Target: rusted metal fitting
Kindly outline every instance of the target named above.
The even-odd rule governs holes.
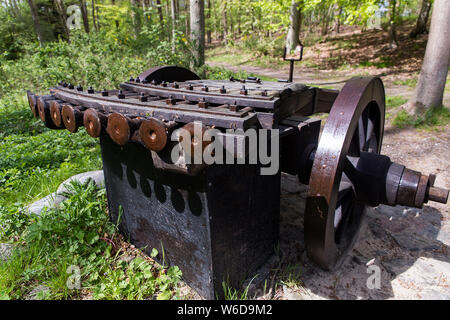
[[[176,82],[175,81],[172,85],[172,88],[178,89],[179,88],[179,84]]]
[[[208,102],[205,101],[207,100],[203,97],[201,98],[200,99],[198,105],[199,108],[204,108],[205,110],[208,106]]]
[[[61,113],[62,106],[60,102],[61,101],[53,100],[49,102],[50,106],[50,115],[53,122],[56,127],[61,128],[62,128],[64,124],[63,123]]]
[[[90,94],[94,94],[94,88],[93,90],[92,86],[89,86],[88,90],[86,91]]]
[[[76,87],[77,91],[83,91],[83,87],[80,85],[79,85]]]
[[[68,86],[69,89],[74,89],[74,88],[73,84],[69,83]]]
[[[36,96],[29,91],[27,91],[27,97],[29,105],[30,108],[34,117],[38,117],[39,113],[38,115],[37,105]]]
[[[167,100],[166,98],[166,104],[171,105],[175,105],[176,103],[176,98],[175,100],[171,94],[168,98]]]
[[[238,106],[236,104],[232,104],[230,105],[229,106],[229,110],[234,112],[238,111]]]
[[[125,145],[130,139],[133,133],[138,130],[141,123],[143,119],[131,119],[121,114],[117,113],[113,113],[108,117],[106,131],[114,142],[120,145]]]
[[[224,88],[226,87],[223,85],[220,90],[219,90],[221,94],[224,94],[228,91]]]
[[[98,138],[106,126],[107,124],[107,117],[103,114],[92,108],[88,108],[84,113],[83,118],[83,124],[87,132],[91,137]]]
[[[69,132],[73,133],[77,132],[79,127],[83,125],[83,112],[81,111],[76,107],[66,104],[65,103],[62,107],[61,112],[62,119],[65,127]]]
[[[161,151],[165,147],[167,143],[168,131],[167,132],[168,126],[161,121],[155,118],[149,118],[151,119],[144,120],[141,124],[139,130],[139,136],[143,144],[150,150],[157,151]]]
[[[119,90],[118,95],[117,95],[119,99],[125,99],[125,93],[124,95],[122,90]]]
[[[208,86],[204,85],[201,89],[201,91],[208,92],[209,90]]]
[[[240,94],[243,95],[247,95],[248,93],[248,91],[245,87],[245,85],[243,85],[240,90]]]
[[[263,90],[261,93],[261,96],[268,96],[268,91],[267,90]]]
[[[139,97],[139,101],[142,102],[147,102],[148,100],[147,96],[142,92],[141,92]]]
[[[140,83],[141,81],[139,77],[136,77],[135,81],[136,83]]]
[[[193,88],[192,84],[189,84],[187,88],[189,90],[193,90]]]

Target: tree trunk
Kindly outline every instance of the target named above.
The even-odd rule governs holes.
[[[80,0],[80,5],[82,16],[84,28],[86,33],[88,33],[90,32],[89,25],[88,14],[85,0]]]
[[[70,41],[70,32],[68,27],[66,23],[67,21],[67,17],[64,6],[62,0],[54,0],[54,6],[56,10],[57,11],[61,26],[62,26],[63,33],[67,41]]]
[[[171,11],[172,29],[172,53],[175,53],[176,49],[176,2],[175,0],[171,0]]]
[[[162,9],[161,2],[160,0],[156,0],[157,6],[158,15],[159,15],[160,24],[163,25],[163,14]]]
[[[100,31],[99,30],[96,20],[95,9],[95,0],[91,0],[92,15],[93,25],[93,29],[94,27],[96,31]]]
[[[190,17],[191,41],[193,42],[193,46],[194,66],[199,67],[204,64],[204,55],[205,37],[204,14],[204,0],[190,0]]]
[[[390,10],[389,11],[389,46],[391,49],[395,49],[399,46],[398,45],[396,30],[397,17],[396,10],[396,0],[390,0],[389,3]]]
[[[134,38],[136,39],[138,36],[140,32],[141,26],[141,18],[139,14],[139,10],[135,0],[130,0],[131,8],[131,14],[134,31]]]
[[[422,0],[422,3],[420,12],[414,30],[410,33],[410,37],[415,39],[418,35],[423,34],[427,32],[427,24],[430,10],[432,5],[430,0]]]
[[[444,90],[450,63],[450,7],[447,0],[435,0],[431,21],[430,30],[423,63],[416,88],[414,97],[412,101],[416,114],[421,114],[429,108],[434,107],[438,108],[442,107]]]
[[[228,27],[227,20],[227,1],[225,0],[223,2],[223,41],[226,46],[227,44],[227,31]]]
[[[288,52],[290,52],[294,50],[300,43],[299,39],[300,19],[300,15],[299,2],[296,0],[292,0],[290,10],[290,24],[288,30],[286,42],[286,48]]]
[[[207,19],[208,23],[207,34],[207,43],[210,44],[211,42],[211,31],[212,27],[211,18],[211,0],[207,0]]]
[[[38,12],[35,3],[32,1],[34,0],[27,0],[30,8],[33,22],[35,31],[40,45],[41,47],[43,44],[43,37],[39,21]]]

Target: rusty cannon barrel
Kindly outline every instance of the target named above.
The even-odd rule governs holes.
[[[83,119],[83,123],[86,130],[89,135],[94,138],[98,138],[102,132],[106,129],[108,118],[106,115],[100,112],[93,108],[89,108],[84,112]]]
[[[106,131],[114,142],[122,146],[129,142],[132,136],[135,132],[139,130],[139,126],[143,120],[138,118],[133,119],[123,115],[119,113],[113,113],[108,116],[107,125]]]
[[[164,149],[167,144],[168,136],[173,128],[176,126],[176,122],[164,122],[158,119],[154,118],[150,118],[143,121],[140,126],[139,131],[139,135],[140,139],[145,146],[150,150],[156,151],[160,151]]]
[[[64,104],[62,107],[61,112],[61,116],[65,127],[69,132],[73,133],[77,132],[79,127],[83,125],[83,113],[79,107],[76,107],[68,104]]]

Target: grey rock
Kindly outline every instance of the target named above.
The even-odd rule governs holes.
[[[37,286],[31,290],[32,291],[25,296],[25,300],[37,300],[39,299],[38,295],[42,292],[47,291],[49,291],[49,289],[47,286],[43,285],[39,285]]]
[[[43,209],[46,208],[56,208],[62,202],[67,198],[65,196],[59,195],[55,192],[37,201],[26,207],[25,211],[29,214],[33,214],[40,215]]]
[[[0,261],[6,261],[11,255],[14,245],[13,244],[5,243],[0,243]]]
[[[102,188],[105,186],[104,181],[104,177],[103,170],[98,170],[96,171],[91,171],[78,174],[71,177],[62,183],[60,185],[57,190],[57,194],[61,194],[69,191],[68,190],[67,185],[72,181],[77,181],[83,184],[88,182],[88,180],[93,180],[97,186],[97,187]]]

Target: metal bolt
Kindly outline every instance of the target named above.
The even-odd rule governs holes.
[[[220,93],[223,94],[227,93],[226,92],[226,91],[224,84],[220,90]]]
[[[69,85],[64,81],[62,84],[63,87],[67,87]]]
[[[267,96],[268,94],[267,90],[265,90],[261,92],[262,97],[263,96]]]
[[[204,85],[201,90],[207,92],[209,91],[209,88],[205,85]]]
[[[189,83],[188,90],[193,90],[193,86],[190,84]]]
[[[135,81],[136,83],[140,83],[141,81],[139,77],[136,77]]]
[[[176,103],[176,98],[175,100],[171,94],[167,100],[166,99],[166,104],[171,105],[175,105]]]
[[[232,75],[229,79],[229,81],[235,81],[236,80]]]
[[[74,89],[74,88],[73,84],[69,83],[68,88],[70,89]]]
[[[207,103],[205,98],[204,97],[200,98],[200,99],[198,104],[199,108],[204,108],[205,110],[208,106],[208,103]]]
[[[132,77],[130,77],[129,81],[132,82],[134,81],[134,78]]]
[[[161,84],[162,87],[167,87],[167,84],[164,80]]]
[[[172,86],[174,88],[178,89],[179,87],[178,83],[176,82],[174,82]]]
[[[124,99],[125,97],[125,95],[124,95],[122,90],[119,90],[118,97],[120,99]]]
[[[238,106],[235,104],[231,104],[233,105],[229,105],[229,109],[230,111],[234,111],[234,112],[238,111]]]
[[[102,93],[101,91],[102,96],[108,96],[109,94],[107,90],[105,89],[103,89]]]
[[[145,95],[142,91],[140,94],[139,101],[143,102],[147,102],[148,100],[147,96],[145,96]]]
[[[93,90],[92,86],[89,86],[88,91],[89,94],[93,94],[94,92],[94,88]]]
[[[78,90],[76,91],[83,91],[83,87],[80,85],[78,85],[76,89]]]
[[[240,91],[240,94],[245,95],[247,95],[248,92],[244,85],[243,85]]]

